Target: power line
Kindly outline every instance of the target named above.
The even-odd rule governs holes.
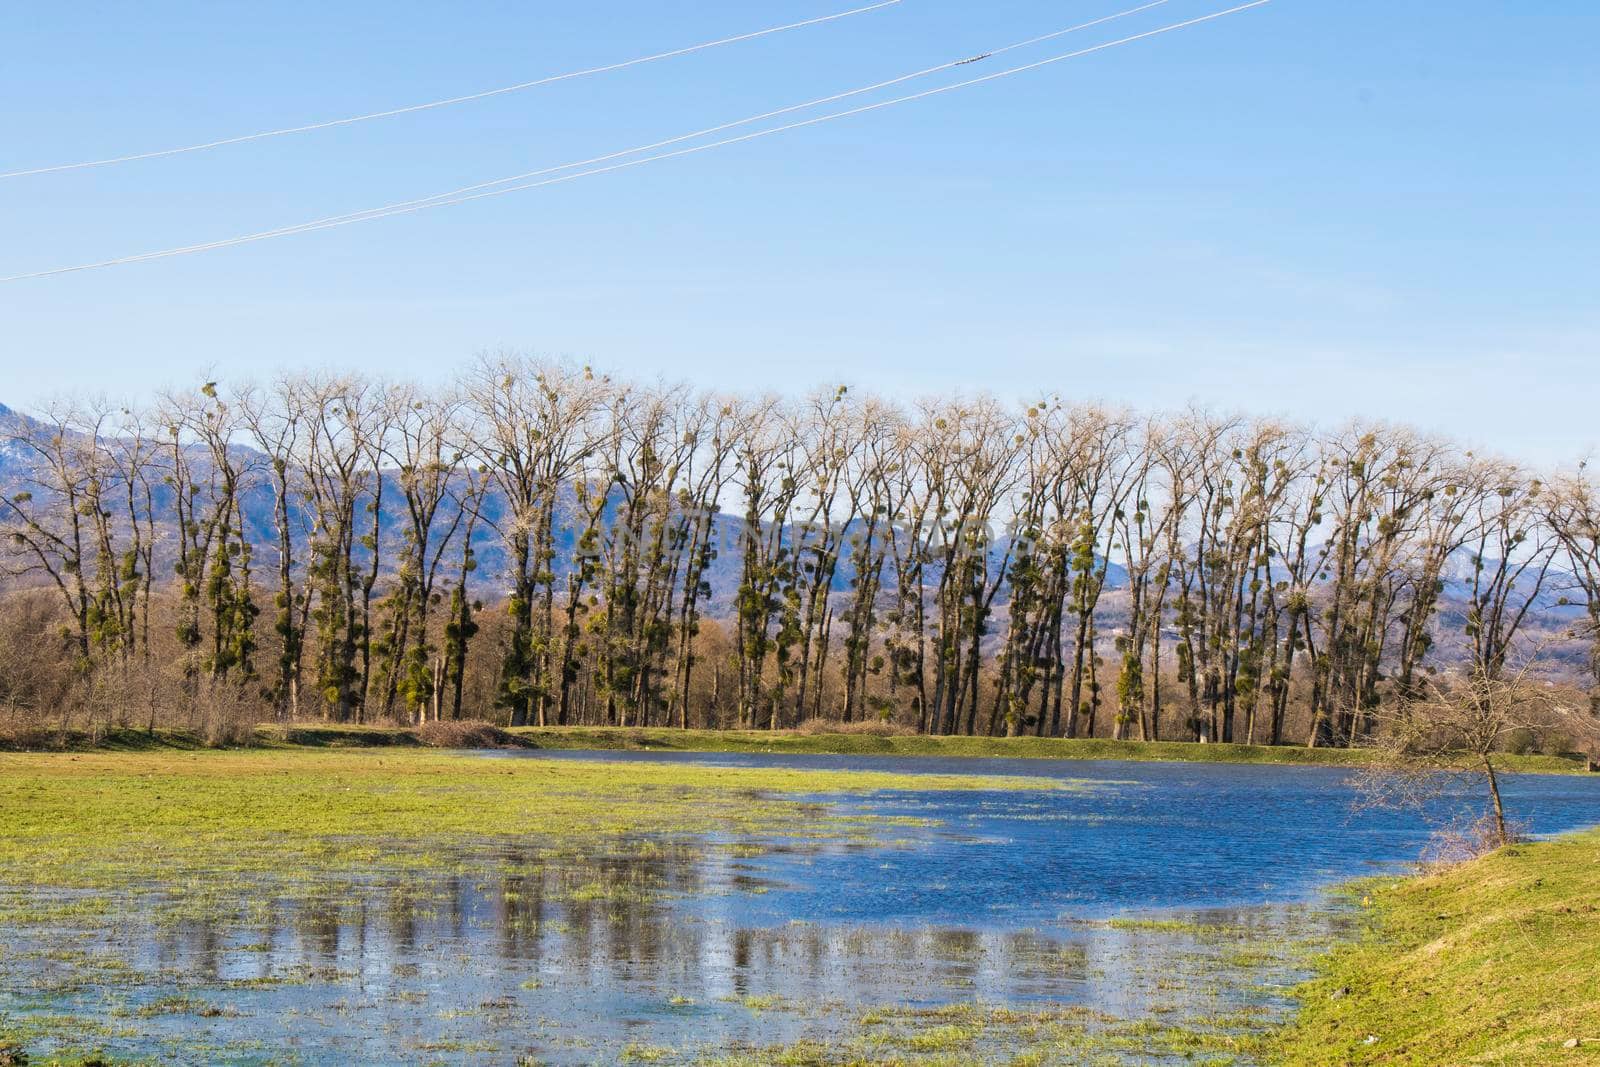
[[[787,31],[834,21],[899,4],[903,0],[881,0],[866,6],[619,62],[551,76],[468,94],[360,115],[231,137],[195,144],[101,159],[46,166],[0,173],[0,180],[97,167],[197,152],[230,145],[337,127],[445,107],[499,96],[559,82],[609,72],[751,40]]]
[[[946,62],[881,81],[697,130],[662,140],[601,155],[478,183],[423,197],[364,210],[331,216],[249,236],[283,235],[307,229],[326,228],[328,224],[360,221],[364,216],[392,212],[401,208],[420,207],[480,190],[590,166],[723,132],[730,129],[868,93],[1088,29],[1164,5],[1171,0],[1150,0],[1142,5],[1000,47],[978,55]]]
[[[1266,4],[1271,0],[1255,0],[1249,3],[1009,69],[904,96],[688,148],[508,187],[475,191],[521,178],[571,169],[604,159],[633,154],[656,146],[643,146],[592,160],[553,167],[429,197],[235,237],[79,265],[1,278],[2,283],[190,254],[301,233],[332,228],[551,185],[734,144],[860,114],[986,82],[1199,24]],[[755,120],[759,117],[722,125],[721,129]],[[854,91],[820,99],[831,100],[859,92]],[[805,103],[770,114],[811,106]],[[929,70],[961,65],[962,60]],[[995,52],[1023,46],[1021,42]],[[880,84],[892,84],[914,74]],[[1044,36],[1058,36],[1068,30]]]
[[[914,93],[699,145],[539,180],[489,189],[483,186],[500,184],[508,179],[467,188],[480,190],[460,195],[451,193],[240,236],[96,262],[0,278],[0,284],[202,252],[284,236],[332,228],[548,186],[714,149],[887,108],[1015,75],[1197,25],[1263,6],[1272,0],[1253,0],[1233,7],[1007,69]],[[531,174],[562,170],[585,164],[570,164]],[[612,155],[627,155],[640,149]]]

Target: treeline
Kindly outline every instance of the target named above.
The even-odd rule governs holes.
[[[127,704],[155,673],[172,680],[170,704],[218,694],[261,718],[414,721],[495,715],[511,723],[780,727],[810,719],[890,721],[919,731],[1353,744],[1370,734],[1383,701],[1403,699],[1444,667],[1492,679],[1544,647],[1531,631],[1554,613],[1585,645],[1590,712],[1600,713],[1600,496],[1582,470],[1554,480],[1398,426],[1356,425],[1334,432],[1197,411],[1149,417],[1047,398],[1016,408],[991,399],[943,398],[905,406],[836,389],[802,398],[738,397],[616,382],[586,369],[507,356],[481,359],[443,391],[319,373],[233,388],[211,384],[138,408],[80,401],[5,420],[0,515],[13,591],[0,637],[0,698],[13,714],[47,715],[85,691]]]

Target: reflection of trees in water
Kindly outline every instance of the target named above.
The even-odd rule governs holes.
[[[655,843],[582,858],[530,849],[503,851],[474,865],[463,856],[449,864],[453,873],[432,876],[384,871],[334,890],[266,901],[248,910],[249,919],[219,914],[151,928],[125,927],[116,935],[139,964],[199,982],[268,978],[286,973],[401,979],[426,971],[527,975],[545,976],[541,983],[590,989],[631,987],[706,1001],[769,997],[797,1000],[871,1002],[895,995],[1053,996],[1067,984],[1086,982],[1084,949],[1033,933],[914,928],[837,927],[807,923],[745,926],[738,921],[738,895],[763,883],[734,853],[716,846]],[[692,899],[704,915],[677,904]]]
[[[161,910],[126,901],[128,921],[106,931],[104,944],[141,973],[135,1005],[180,992],[228,1009],[219,1013],[141,1016],[142,1036],[117,1054],[144,1055],[189,1039],[197,1025],[216,1043],[253,1040],[272,1019],[312,1057],[394,1060],[438,1040],[477,1042],[555,1063],[549,1047],[615,1050],[631,1039],[672,1046],[824,1040],[848,1032],[864,1009],[903,1004],[908,1012],[953,1003],[1084,1008],[1129,1019],[1214,1014],[1233,998],[1256,997],[1262,973],[1243,974],[1227,957],[1240,942],[1282,934],[1282,917],[1263,908],[1198,916],[1226,936],[1161,925],[1082,923],[1036,931],[749,922],[751,912],[784,915],[783,906],[754,908],[743,890],[763,868],[735,845],[623,842],[612,852],[584,857],[527,849],[445,857],[436,875],[380,870],[254,901],[218,894],[216,908],[186,907],[184,921],[161,921]],[[95,999],[126,996],[108,985],[91,991]]]

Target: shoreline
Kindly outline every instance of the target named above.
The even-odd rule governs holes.
[[[671,727],[546,727],[482,728],[466,744],[452,744],[447,736],[430,736],[429,728],[307,723],[256,726],[249,743],[209,744],[201,735],[185,731],[122,728],[94,736],[81,732],[38,731],[22,735],[0,735],[0,751],[15,752],[196,750],[206,748],[242,749],[411,747],[422,748],[514,748],[558,750],[698,752],[1082,760],[1360,767],[1376,762],[1367,750],[1168,741],[1119,741],[1108,739],[1014,738],[752,730],[682,730]],[[1506,755],[1496,759],[1502,772],[1583,775],[1588,773],[1584,755]]]
[[[1265,1036],[1262,1062],[1309,1065],[1479,1063],[1600,1063],[1600,970],[1593,965],[1600,956],[1600,826],[1508,846],[1454,866],[1409,876],[1364,879],[1332,890],[1354,898],[1367,923],[1363,934],[1312,961],[1316,975],[1293,991],[1300,1005],[1288,1021]]]
[[[586,761],[538,761],[481,775],[459,751],[428,748],[403,731],[339,731],[317,746],[268,737],[254,748],[113,750],[0,757],[12,770],[13,821],[0,845],[9,867],[43,886],[109,893],[152,865],[177,884],[203,879],[211,891],[171,906],[228,909],[257,878],[290,877],[370,863],[370,844],[404,822],[420,843],[395,869],[436,868],[440,842],[481,831],[485,811],[517,812],[517,831],[579,842],[653,832],[702,832],[731,822],[752,832],[791,827],[796,812],[789,792],[810,793],[823,781],[850,788],[914,788],[924,773],[716,767],[709,781],[698,769],[644,761],[624,772]],[[1281,1018],[1185,1018],[1153,1033],[1149,1019],[1124,1019],[1105,1031],[1083,1032],[1078,1016],[957,1005],[928,1013],[888,1004],[907,1040],[934,1041],[955,1025],[992,1041],[1036,1041],[1038,1049],[1138,1047],[1147,1051],[1213,1053],[1262,1064],[1600,1063],[1591,1010],[1600,994],[1600,826],[1591,825],[1420,874],[1396,873],[1333,884],[1321,892],[1353,915],[1348,937],[1297,946],[1274,931],[1259,939],[1246,923],[1224,950],[1239,965],[1304,948],[1306,966],[1280,989],[1289,1002]],[[1110,930],[1198,936],[1214,946],[1234,932],[1142,910],[1093,922]],[[13,922],[51,922],[50,902],[28,896],[9,902]],[[981,766],[959,775],[937,774],[947,788],[979,787]],[[281,842],[270,853],[242,854],[233,845],[267,835]],[[19,1048],[41,1036],[0,1027],[0,1048]],[[849,837],[861,829],[846,819],[811,831]],[[112,923],[112,912],[71,914],[71,923]],[[781,795],[753,801],[748,791],[770,787]],[[797,735],[795,741],[832,741],[838,736]],[[623,739],[644,750],[648,733]],[[526,731],[511,736],[532,749]]]

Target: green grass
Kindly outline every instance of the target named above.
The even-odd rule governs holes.
[[[1355,889],[1371,919],[1365,938],[1324,958],[1320,976],[1299,991],[1302,1005],[1294,1024],[1271,1039],[1266,1058],[1288,1064],[1600,1064],[1600,830],[1508,848],[1438,874],[1401,881],[1374,880]]]
[[[1252,1014],[1218,1015],[1184,1020],[1181,1024],[1123,1019],[1074,1005],[1033,1006],[1023,1010],[972,1002],[929,1008],[888,1005],[872,1008],[843,1024],[837,1034],[828,1040],[805,1039],[788,1044],[695,1058],[693,1062],[725,1067],[964,1067],[983,1065],[1014,1067],[1084,1067],[1090,1065],[1125,1067],[1132,1063],[1191,1063],[1218,1066],[1240,1064],[1240,1054],[1261,1024]]]
[[[1301,765],[1365,766],[1377,756],[1368,750],[1164,741],[1153,742],[1023,737],[883,736],[861,733],[613,727],[523,727],[501,731],[502,742],[509,747],[562,750],[726,752],[1114,760]],[[417,730],[400,727],[302,723],[288,726],[264,725],[255,730],[250,748],[423,748]],[[199,737],[183,731],[163,730],[149,731],[123,728],[91,737],[81,733],[32,735],[21,739],[0,737],[0,751],[49,748],[71,751],[165,752],[205,749]],[[1510,772],[1578,774],[1586,772],[1583,755],[1500,755],[1497,760],[1502,769]]]
[[[541,749],[649,750],[1072,759],[1338,765],[1363,765],[1373,762],[1373,754],[1363,750],[1229,744],[1200,744],[1174,741],[1144,742],[1103,739],[1009,738],[949,736],[883,736],[848,733],[804,733],[792,731],[729,731],[587,727],[534,727],[508,731],[518,741]],[[1582,757],[1500,756],[1504,770],[1525,772],[1583,773]]]
[[[592,845],[606,838],[722,832],[814,837],[866,834],[895,820],[833,814],[804,807],[798,796],[885,790],[1056,788],[1061,783],[1038,779],[635,764],[626,767],[565,761],[490,759],[452,753],[391,747],[353,750],[277,749],[0,755],[0,880],[13,884],[100,885],[219,869],[280,871],[297,863],[318,867],[369,863],[379,854],[389,864],[434,864],[440,848],[497,839]]]

